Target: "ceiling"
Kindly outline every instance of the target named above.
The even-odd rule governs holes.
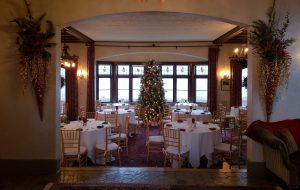
[[[71,42],[75,43],[89,40],[99,42],[184,42],[213,41],[229,33],[237,27],[237,25],[235,25],[194,14],[173,13],[159,12],[144,12],[140,13],[131,13],[110,15],[88,19],[83,21],[70,24],[67,30],[62,30],[62,42]],[[231,35],[230,38],[222,38],[227,40],[223,43],[241,43],[247,36],[247,31],[244,29],[234,35]]]

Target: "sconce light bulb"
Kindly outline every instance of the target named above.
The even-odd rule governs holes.
[[[239,50],[238,48],[235,48],[234,51],[235,54],[237,54]]]

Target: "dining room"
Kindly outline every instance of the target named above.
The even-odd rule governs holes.
[[[174,13],[152,12],[142,12],[118,15],[110,15],[104,18],[100,17],[70,24],[61,30],[62,55],[61,60],[61,120],[63,126],[77,123],[77,128],[88,113],[93,113],[93,117],[86,117],[93,122],[87,122],[87,126],[91,124],[91,130],[97,131],[102,126],[102,135],[97,135],[98,138],[93,138],[83,135],[81,140],[87,142],[80,144],[88,146],[90,166],[95,162],[94,149],[99,140],[103,143],[105,129],[106,115],[108,111],[117,113],[117,122],[123,134],[127,125],[126,134],[127,144],[126,149],[121,151],[122,166],[165,166],[163,147],[155,154],[150,154],[148,146],[149,132],[158,135],[162,135],[163,128],[173,123],[174,128],[186,130],[184,145],[194,150],[190,154],[193,161],[183,167],[200,168],[222,168],[223,161],[213,164],[212,156],[215,151],[215,145],[224,141],[230,142],[230,126],[239,127],[240,120],[239,113],[240,108],[247,108],[247,88],[243,82],[247,77],[247,29],[243,27],[198,15]],[[141,116],[139,106],[144,107],[155,104],[155,98],[149,97],[154,100],[146,106],[141,100],[142,89],[147,83],[156,84],[153,78],[161,80],[163,95],[159,108],[154,108],[157,112],[156,123],[162,122],[160,114],[169,110],[168,121],[160,125],[156,124],[151,124]],[[160,74],[145,81],[147,64],[154,61]],[[234,164],[240,168],[241,162],[246,169],[246,145],[239,146],[238,155],[241,161]],[[180,113],[190,113],[189,119],[181,124],[176,124]],[[191,124],[191,119],[195,120],[195,127],[200,129],[194,130]],[[120,165],[117,161],[107,163],[113,165]],[[235,122],[232,126],[228,124],[233,118]],[[190,28],[190,31],[184,31],[180,28]],[[160,31],[166,31],[170,35],[165,35]],[[112,22],[119,26],[117,31]],[[67,63],[68,56],[73,63]],[[224,163],[226,164],[229,159],[225,158]],[[126,117],[130,118],[126,125]],[[179,20],[182,27],[178,28]],[[74,125],[71,125],[70,129],[74,129]],[[128,31],[127,34],[119,31]],[[148,88],[146,93],[151,94]],[[210,148],[206,148],[209,143]],[[151,160],[151,155],[155,156]]]

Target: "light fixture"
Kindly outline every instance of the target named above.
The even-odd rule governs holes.
[[[66,68],[75,68],[78,61],[78,56],[74,56],[76,55],[71,56],[68,52],[69,46],[68,46],[65,44],[64,44],[61,57],[61,65]]]
[[[230,57],[229,58],[230,60],[234,60],[241,61],[247,60],[247,58],[248,48],[246,47],[242,47],[244,48],[235,48],[234,51],[233,55]]]
[[[230,77],[230,72],[227,70],[223,70],[222,72],[221,70],[221,75],[223,79],[229,79]]]
[[[77,71],[77,75],[79,79],[83,79],[87,78],[87,71],[85,70],[81,70],[83,69]]]

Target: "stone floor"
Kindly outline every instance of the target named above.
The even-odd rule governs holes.
[[[281,182],[273,176],[269,178],[248,177],[246,169],[230,169],[225,167],[224,169],[178,169],[155,167],[81,167],[83,168],[74,167],[72,168],[63,168],[59,174],[54,176],[41,175],[35,176],[17,174],[13,176],[6,176],[4,175],[0,177],[0,190],[43,190],[52,190],[65,189],[63,190],[92,189],[94,190],[99,189],[141,189],[145,190],[160,189],[185,189],[183,190],[206,189],[214,190],[223,189],[255,189],[278,190],[285,189]]]

